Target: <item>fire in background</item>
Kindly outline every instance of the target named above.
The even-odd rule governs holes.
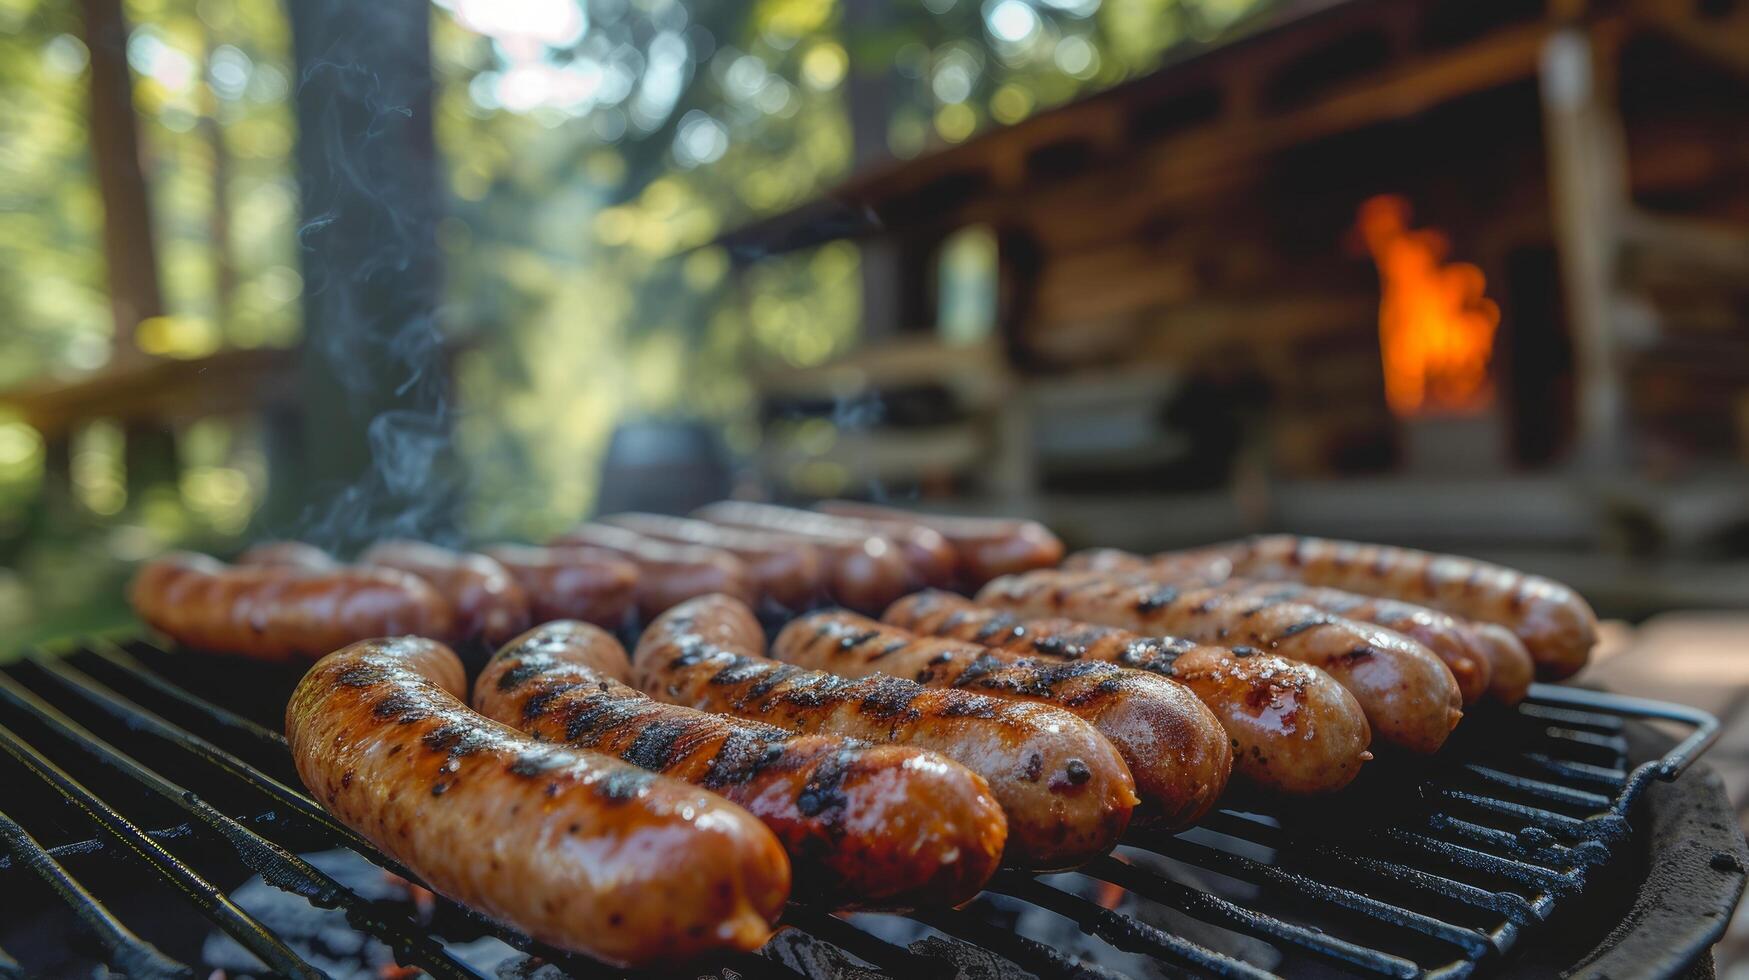
[[[1431,414],[1470,414],[1486,409],[1494,396],[1488,369],[1499,318],[1499,306],[1486,297],[1484,274],[1470,263],[1444,263],[1450,245],[1440,231],[1409,228],[1410,206],[1398,195],[1379,195],[1364,201],[1358,212],[1357,226],[1378,268],[1381,285],[1379,329],[1386,395],[1391,410],[1400,417]]]

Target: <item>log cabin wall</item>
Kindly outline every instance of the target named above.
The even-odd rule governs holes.
[[[955,229],[988,225],[1002,244],[1001,337],[1023,383],[1147,366],[1182,377],[1189,393],[1246,418],[1272,472],[1290,478],[1394,470],[1413,454],[1383,398],[1377,330],[1378,278],[1353,229],[1358,205],[1376,193],[1400,194],[1413,207],[1412,227],[1441,229],[1451,240],[1449,260],[1478,264],[1502,313],[1491,370],[1497,408],[1476,424],[1498,428],[1498,466],[1517,469],[1576,463],[1590,470],[1749,453],[1749,40],[1749,4],[1724,0],[1585,3],[1578,0],[1358,0],[1334,5],[1292,5],[1275,25],[1079,103],[846,184],[833,201],[878,214],[881,235],[904,250],[903,307],[927,311],[932,250]],[[755,242],[769,229],[753,226],[738,237]]]

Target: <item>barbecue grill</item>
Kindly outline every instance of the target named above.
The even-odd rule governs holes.
[[[1708,955],[1742,891],[1749,856],[1716,776],[1693,762],[1717,736],[1717,720],[1694,709],[1572,688],[1538,685],[1524,705],[1467,722],[1437,761],[1382,758],[1344,795],[1318,802],[1233,798],[1196,828],[1175,835],[1134,829],[1115,852],[1072,874],[1002,873],[966,908],[897,915],[790,908],[784,929],[761,953],[699,966],[695,976],[1070,976],[1459,976],[1492,973],[1670,976],[1711,969]],[[391,879],[400,870],[304,795],[279,730],[284,703],[302,668],[188,654],[133,636],[84,642],[0,669],[0,975],[88,975],[101,964],[132,977],[223,975],[400,975],[390,960],[438,977],[616,975],[621,971],[541,946],[462,907]]]

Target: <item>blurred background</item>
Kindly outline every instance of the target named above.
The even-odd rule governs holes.
[[[1043,518],[1074,546],[1174,547],[1273,528],[1479,553],[1566,578],[1614,617],[1749,604],[1749,4],[1725,0],[1317,0],[763,0],[733,4],[650,0],[79,0],[0,0],[0,650],[127,621],[120,590],[131,562],[175,545],[227,554],[249,538],[294,535],[343,552],[388,533],[443,541],[540,540],[601,509],[681,510],[729,493],[792,501],[844,496]]]

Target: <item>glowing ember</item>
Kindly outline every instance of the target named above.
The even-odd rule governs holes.
[[[1358,228],[1378,267],[1382,291],[1379,326],[1386,395],[1391,410],[1399,416],[1475,413],[1486,407],[1493,397],[1488,368],[1499,317],[1499,307],[1484,295],[1484,277],[1479,267],[1466,263],[1443,264],[1449,243],[1439,231],[1408,228],[1409,205],[1401,196],[1381,195],[1365,201],[1358,211]]]

